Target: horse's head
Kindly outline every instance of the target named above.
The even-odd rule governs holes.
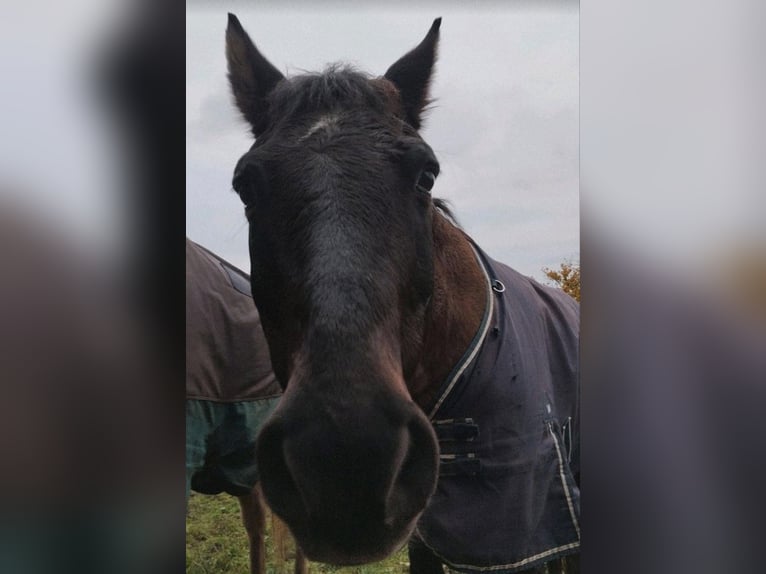
[[[346,67],[331,67],[323,73],[286,78],[258,52],[234,15],[230,16],[226,40],[229,75],[237,105],[251,126],[257,141],[235,166],[233,185],[244,203],[248,220],[253,294],[269,344],[274,369],[285,390],[283,400],[258,437],[257,456],[264,491],[272,508],[285,519],[309,558],[343,565],[380,560],[406,541],[435,487],[438,467],[437,442],[428,420],[412,400],[407,383],[419,366],[425,317],[434,287],[432,245],[433,202],[429,193],[440,168],[432,151],[418,134],[435,56],[440,20],[436,20],[422,43],[391,66],[383,77],[372,78]]]

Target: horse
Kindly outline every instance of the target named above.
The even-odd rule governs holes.
[[[543,285],[490,258],[457,223],[447,204],[431,195],[440,171],[439,160],[419,132],[430,97],[430,82],[436,57],[441,20],[436,18],[424,39],[377,78],[338,63],[321,72],[286,77],[260,53],[235,15],[229,14],[226,35],[228,77],[236,107],[250,126],[255,141],[234,166],[232,186],[241,199],[248,224],[253,298],[260,314],[274,371],[285,394],[257,436],[256,453],[264,494],[311,560],[351,566],[381,560],[409,541],[411,573],[441,572],[443,564],[456,571],[509,573],[544,568],[566,558],[569,571],[577,571],[579,551],[579,307],[564,292]]]
[[[187,352],[186,381],[186,500],[191,490],[204,494],[227,493],[237,497],[244,526],[248,537],[251,574],[266,574],[264,539],[266,507],[258,480],[258,470],[255,462],[254,443],[257,430],[277,403],[281,392],[272,372],[257,312],[251,300],[249,276],[222,258],[187,238],[186,243],[186,346]],[[308,574],[308,565],[300,549],[296,544],[295,574]]]

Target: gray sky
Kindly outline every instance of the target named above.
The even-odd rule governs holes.
[[[123,26],[131,7],[120,0],[72,0],[61,4],[45,0],[3,2],[3,16],[0,20],[0,171],[0,200],[22,205],[40,219],[66,230],[72,239],[89,251],[112,255],[124,246],[130,232],[123,202],[124,187],[116,184],[122,177],[119,170],[124,157],[120,145],[123,134],[115,129],[104,97],[94,91],[94,66],[104,47]]]
[[[225,74],[224,37],[228,10],[235,12],[260,50],[283,72],[317,71],[330,62],[345,61],[373,74],[383,74],[388,66],[421,40],[435,17],[442,16],[440,52],[431,93],[437,100],[421,133],[439,157],[442,171],[433,193],[450,201],[461,224],[490,255],[529,275],[541,278],[543,266],[554,267],[564,260],[579,261],[578,162],[578,5],[550,4],[541,9],[500,7],[463,9],[455,5],[423,5],[422,10],[379,4],[343,8],[304,4],[287,8],[255,9],[251,3],[217,3],[212,7],[199,3],[187,5],[187,59],[186,122],[187,192],[186,215],[187,235],[249,272],[246,222],[239,199],[231,190],[231,174],[236,160],[253,144],[248,130],[233,106]]]

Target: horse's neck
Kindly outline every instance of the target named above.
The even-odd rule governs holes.
[[[434,216],[433,230],[434,250],[434,290],[425,328],[421,364],[410,383],[410,391],[414,401],[424,409],[435,400],[437,391],[453,367],[460,359],[479,328],[486,304],[487,291],[486,282],[469,240],[463,232],[437,212]]]

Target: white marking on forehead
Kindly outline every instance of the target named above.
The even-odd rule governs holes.
[[[329,114],[319,118],[318,121],[313,124],[304,135],[299,138],[299,141],[303,141],[309,137],[314,133],[320,130],[330,128],[336,125],[339,118],[337,114]]]

